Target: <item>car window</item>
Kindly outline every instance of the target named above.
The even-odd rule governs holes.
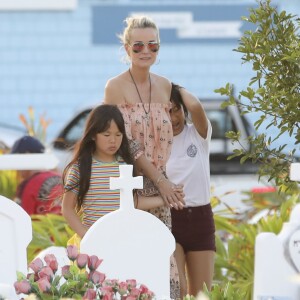
[[[54,142],[54,147],[59,149],[63,149],[71,147],[82,137],[84,129],[88,114],[90,113],[91,109],[87,109],[76,116],[63,130],[59,135],[58,137]]]
[[[230,130],[236,130],[234,123],[227,111],[228,110],[212,109],[206,109],[207,116],[211,123],[212,127],[212,139],[225,139],[225,133]],[[87,109],[76,116],[63,131],[60,136],[60,139],[63,140],[66,145],[71,146],[82,137],[83,132],[87,117],[91,110]]]
[[[235,131],[236,129],[235,127],[232,119],[226,110],[219,110],[208,109],[210,110],[206,110],[206,112],[207,116],[211,123],[212,129],[212,139],[224,139],[225,137],[225,133],[228,131]]]
[[[88,112],[81,113],[74,121],[72,125],[73,126],[70,126],[68,131],[66,132],[65,137],[66,142],[71,143],[73,143],[77,141],[82,137],[85,125],[86,120],[88,115]]]

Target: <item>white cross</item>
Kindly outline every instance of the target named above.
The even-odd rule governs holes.
[[[290,167],[290,179],[293,181],[300,181],[300,163],[292,163]]]
[[[120,209],[126,209],[124,210],[134,209],[133,195],[132,193],[133,189],[139,189],[143,188],[143,177],[141,176],[133,177],[132,174],[133,166],[131,165],[120,165],[119,167],[120,173],[120,177],[116,178],[114,177],[110,177],[110,189],[120,189]]]

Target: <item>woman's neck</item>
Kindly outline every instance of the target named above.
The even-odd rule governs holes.
[[[136,82],[137,83],[142,84],[146,82],[148,82],[149,78],[150,69],[148,68],[138,68],[131,66],[130,69],[130,71]]]

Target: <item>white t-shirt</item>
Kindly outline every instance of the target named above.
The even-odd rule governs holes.
[[[184,185],[184,189],[186,206],[190,207],[201,206],[210,203],[210,176],[209,153],[209,149],[212,131],[210,122],[208,120],[208,127],[207,138],[203,139],[196,130],[193,124],[186,124],[183,131],[178,135],[174,136],[171,155],[167,163],[166,171],[167,175],[171,182]]]

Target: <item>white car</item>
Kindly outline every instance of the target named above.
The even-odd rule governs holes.
[[[13,126],[6,124],[0,123],[0,149],[5,151],[9,151],[13,145],[16,140],[20,138],[26,134],[26,130],[18,127],[17,126]]]
[[[244,173],[254,173],[257,171],[257,167],[251,164],[245,164],[241,166],[238,159],[228,161],[227,158],[230,153],[235,149],[242,146],[238,144],[234,144],[224,136],[226,132],[232,130],[241,132],[241,137],[240,141],[244,148],[249,146],[246,138],[254,133],[253,129],[244,117],[240,113],[238,107],[234,106],[230,106],[226,109],[221,109],[220,106],[223,101],[221,100],[201,100],[212,126],[211,157],[211,175],[233,173],[237,174]],[[72,148],[77,141],[81,138],[87,117],[93,106],[89,106],[76,113],[72,119],[68,121],[62,130],[58,134],[54,141],[50,144],[50,148],[58,158],[60,162],[58,167],[61,171],[69,161],[72,153]]]

